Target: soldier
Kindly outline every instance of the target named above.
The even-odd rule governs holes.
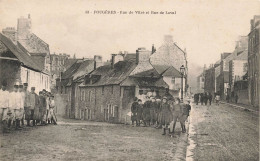
[[[43,103],[43,106],[41,110],[41,121],[43,125],[46,125],[47,121],[46,123],[47,109],[47,91],[45,91],[47,90],[43,91],[43,101],[42,99]]]
[[[54,123],[54,125],[57,125],[57,119],[54,111],[55,105],[54,97],[55,96],[51,95],[49,112],[50,116],[51,123]]]
[[[142,116],[143,110],[142,112],[143,108],[142,101],[141,99],[138,99],[137,113],[136,117],[136,121],[137,125],[135,126],[140,126],[140,120],[142,120]]]
[[[163,97],[163,99],[161,107],[161,122],[163,130],[162,136],[163,135],[167,134],[166,133],[166,129],[168,128],[169,132],[170,135],[170,130],[169,125],[172,120],[172,115],[171,111],[170,106],[167,101],[167,97]]]
[[[202,106],[204,102],[204,94],[202,93],[200,93],[200,100]]]
[[[220,97],[218,93],[217,93],[215,98],[217,106],[219,106]]]
[[[6,90],[7,82],[5,81],[2,82],[2,87],[0,91],[0,112],[1,110],[0,116],[0,120],[3,126],[3,132],[4,132],[8,133],[10,129],[11,125],[11,120],[9,120],[9,116],[8,113],[10,109],[8,108],[10,107],[9,104],[9,92]]]
[[[157,120],[156,112],[157,108],[157,104],[155,98],[153,97],[149,98],[151,99],[150,108],[150,113],[151,121],[151,125],[155,125],[155,124]]]
[[[160,118],[161,108],[161,99],[156,99],[156,110],[155,108],[156,116],[156,128],[161,128]]]
[[[135,96],[134,101],[132,104],[131,109],[132,116],[131,114],[132,126],[134,126],[134,122],[136,122],[136,127],[137,125],[137,116],[138,104],[137,100],[138,102],[138,98],[136,97]]]
[[[31,91],[29,95],[30,99],[29,97],[30,101],[30,105],[29,108],[31,116],[30,115],[30,120],[34,121],[33,122],[33,126],[37,125],[36,124],[36,120],[33,118],[35,118],[34,115],[35,117],[34,112],[35,108],[38,103],[38,97],[36,93],[35,92],[35,87],[31,87]]]
[[[150,126],[150,108],[151,102],[148,96],[146,97],[146,101],[143,106],[143,116],[144,126]]]
[[[49,113],[50,99],[51,93],[49,92],[45,92],[47,93],[46,96],[46,124],[48,122],[49,125],[50,123],[50,117]]]
[[[39,120],[41,125],[44,125],[45,124],[45,120],[43,123],[44,114],[46,113],[46,101],[44,97],[44,91],[40,91],[39,94],[39,105],[38,103],[39,110],[39,114],[37,119]]]
[[[16,130],[17,130],[21,129],[19,127],[19,116],[20,102],[21,104],[20,99],[21,99],[20,95],[18,91],[18,88],[19,86],[15,84],[14,87],[13,91],[10,94],[10,106],[12,115],[11,118],[13,123],[13,127],[14,126]]]
[[[16,129],[20,129],[21,127],[21,122],[23,122],[22,119],[23,121],[24,107],[24,102],[23,89],[23,85],[19,85],[19,91],[17,93],[17,98],[16,96],[17,104],[17,108],[15,113],[16,117]]]
[[[24,98],[25,96],[24,107],[25,119],[27,122],[27,126],[30,126],[31,113],[30,106],[30,93],[27,89],[28,87],[28,83],[24,83]]]
[[[176,126],[177,118],[179,121],[182,116],[182,108],[183,108],[182,104],[179,103],[181,102],[179,98],[177,98],[175,103],[173,107],[173,112],[172,110],[173,114],[173,127],[172,134],[174,134],[175,126]],[[181,124],[182,131],[184,131],[184,127],[182,123],[183,122],[180,122]]]

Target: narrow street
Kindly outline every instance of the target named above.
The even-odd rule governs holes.
[[[179,159],[184,160],[185,156],[186,146],[185,138],[188,136],[180,133],[180,125],[178,124],[175,137],[163,136],[161,134],[161,130],[150,127],[133,127],[129,125],[103,123],[101,122],[89,122],[77,120],[73,120],[59,119],[58,125],[41,126],[28,128],[28,127],[20,131],[14,131],[9,134],[5,134],[1,136],[1,142],[0,155],[1,161],[20,160],[18,161],[36,160],[40,160],[44,161],[49,160],[116,160],[172,160],[175,156]]]
[[[191,113],[189,135],[189,141],[194,143],[188,147],[187,160],[205,161],[214,160],[229,160],[243,161],[247,160],[254,161],[259,161],[259,115],[254,113],[235,108],[229,105],[225,104],[221,104],[218,106],[214,105],[210,106],[194,105],[193,103],[193,107]]]

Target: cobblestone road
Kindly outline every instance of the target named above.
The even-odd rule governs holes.
[[[215,105],[209,106],[194,105],[191,114],[190,123],[190,132],[189,139],[192,143],[194,141],[195,148],[192,148],[192,144],[190,152],[187,152],[188,158],[187,160],[210,161],[226,160],[231,161],[231,160],[242,161],[248,160],[253,161],[259,161],[259,115],[255,113],[234,108],[232,106],[225,104],[220,104],[220,106]]]
[[[168,136],[161,136],[161,130],[150,127],[132,127],[129,125],[123,125],[94,122],[90,122],[75,120],[61,120],[57,126],[52,125],[44,126],[40,126],[32,128],[26,128],[21,131],[15,131],[9,134],[1,135],[1,141],[0,156],[1,160],[17,160],[21,161],[36,160],[44,161],[49,160],[111,160],[159,160],[175,160],[174,157],[184,161],[186,148],[186,134],[180,134],[180,126],[177,127],[177,133],[173,139]]]

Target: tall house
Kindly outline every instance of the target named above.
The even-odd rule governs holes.
[[[248,83],[249,103],[254,106],[257,107],[259,107],[259,46],[260,40],[259,42],[260,26],[260,15],[256,15],[251,21],[251,30],[249,34],[248,35],[249,38],[248,41]]]
[[[3,35],[11,40],[15,46],[19,48],[23,52],[30,56],[30,57],[38,66],[42,72],[46,73],[49,78],[50,75],[50,54],[49,45],[32,32],[32,23],[30,15],[29,14],[27,18],[23,17],[18,18],[17,23],[17,30],[13,27],[8,27],[2,30]],[[49,79],[47,84],[50,84],[51,80]]]

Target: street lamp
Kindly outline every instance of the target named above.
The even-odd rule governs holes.
[[[183,102],[183,81],[185,68],[183,64],[180,68],[181,78],[181,102]]]

